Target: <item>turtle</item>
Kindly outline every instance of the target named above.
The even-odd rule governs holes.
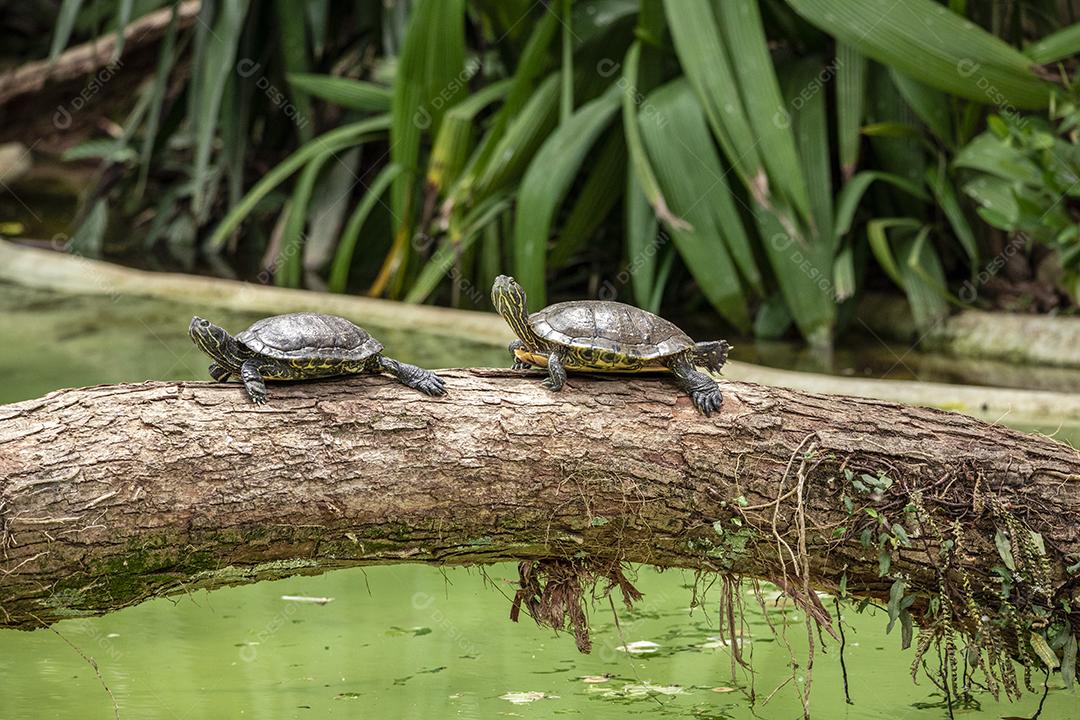
[[[264,380],[292,381],[354,374],[389,373],[406,385],[429,395],[445,395],[444,381],[435,373],[382,355],[383,345],[366,331],[345,318],[318,313],[301,312],[272,316],[258,321],[234,337],[221,327],[197,316],[190,321],[189,333],[196,346],[214,361],[209,367],[210,376],[220,382],[235,376],[242,381],[252,401],[257,404],[265,403],[268,395]]]
[[[568,370],[623,373],[646,372],[671,372],[680,388],[689,394],[695,406],[706,416],[719,410],[723,399],[716,380],[695,368],[701,366],[717,373],[726,361],[730,346],[725,340],[696,342],[674,324],[652,313],[634,306],[608,300],[583,300],[557,303],[529,315],[525,289],[511,277],[501,274],[494,282],[491,297],[494,307],[519,338],[508,345],[516,368],[537,367],[547,369],[548,376],[543,385],[556,392],[565,384]]]

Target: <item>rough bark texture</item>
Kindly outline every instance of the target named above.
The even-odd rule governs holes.
[[[589,558],[610,568],[621,560],[769,578],[798,595],[802,587],[835,591],[845,575],[847,592],[886,599],[895,580],[902,577],[919,613],[951,578],[968,578],[972,598],[992,609],[998,590],[996,534],[1012,539],[1017,569],[1011,602],[1024,613],[1030,608],[1057,612],[1063,599],[1080,609],[1076,577],[1066,570],[1080,551],[1080,455],[1063,444],[947,412],[837,396],[821,396],[743,383],[721,382],[726,399],[720,414],[704,419],[666,379],[572,376],[563,393],[550,393],[530,371],[446,370],[447,397],[428,399],[383,377],[272,386],[269,405],[253,407],[238,384],[159,382],[58,391],[43,398],[0,408],[0,625],[28,628],[75,615],[107,612],[156,595],[378,562],[483,563],[512,559]],[[1044,560],[1026,558],[1022,529],[1038,531],[1045,546]],[[1080,629],[1076,610],[1056,619]],[[894,538],[901,522],[905,538],[879,543],[881,531]],[[892,560],[881,577],[881,547]]]

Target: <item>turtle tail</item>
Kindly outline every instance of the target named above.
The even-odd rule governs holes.
[[[696,343],[692,353],[695,365],[706,368],[713,372],[719,372],[726,361],[731,347],[725,340]]]

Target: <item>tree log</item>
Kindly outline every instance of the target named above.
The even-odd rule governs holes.
[[[591,568],[634,562],[769,579],[813,611],[813,589],[888,600],[899,580],[917,618],[931,618],[955,598],[952,625],[975,633],[960,604],[972,600],[987,617],[1012,612],[1020,630],[1080,630],[1080,584],[1074,566],[1080,556],[1080,453],[1065,445],[950,412],[840,396],[822,396],[744,383],[721,382],[725,397],[721,413],[705,419],[667,379],[573,376],[563,393],[547,392],[530,370],[442,370],[450,394],[430,400],[382,376],[272,386],[269,405],[251,406],[239,385],[195,382],[107,386],[67,390],[0,409],[0,624],[27,629],[70,616],[108,612],[159,595],[366,564],[408,562],[454,564],[562,558]],[[1004,604],[1001,565],[1012,568]]]

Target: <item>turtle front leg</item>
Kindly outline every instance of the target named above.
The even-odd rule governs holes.
[[[226,381],[232,374],[232,372],[215,362],[210,364],[208,368],[208,372],[215,381],[220,382]]]
[[[446,394],[445,384],[443,379],[433,372],[407,363],[403,363],[380,355],[378,359],[379,366],[382,370],[391,374],[403,384],[431,396],[442,395]]]
[[[691,353],[686,353],[677,357],[671,365],[671,369],[680,388],[689,394],[695,406],[707,417],[720,409],[723,399],[718,385],[715,380],[706,374],[697,370],[694,366]]]
[[[548,357],[548,379],[544,381],[543,385],[553,391],[560,391],[563,387],[567,378],[567,373],[562,362],[562,355],[558,352],[551,352]]]
[[[240,376],[251,399],[256,404],[265,404],[268,394],[264,380],[260,370],[260,366],[258,361],[254,359],[249,359],[244,362],[240,369]]]
[[[517,351],[525,347],[524,342],[518,339],[511,342],[508,346],[508,350],[513,360],[512,369],[526,369],[531,367],[531,365],[521,360],[517,355]]]

